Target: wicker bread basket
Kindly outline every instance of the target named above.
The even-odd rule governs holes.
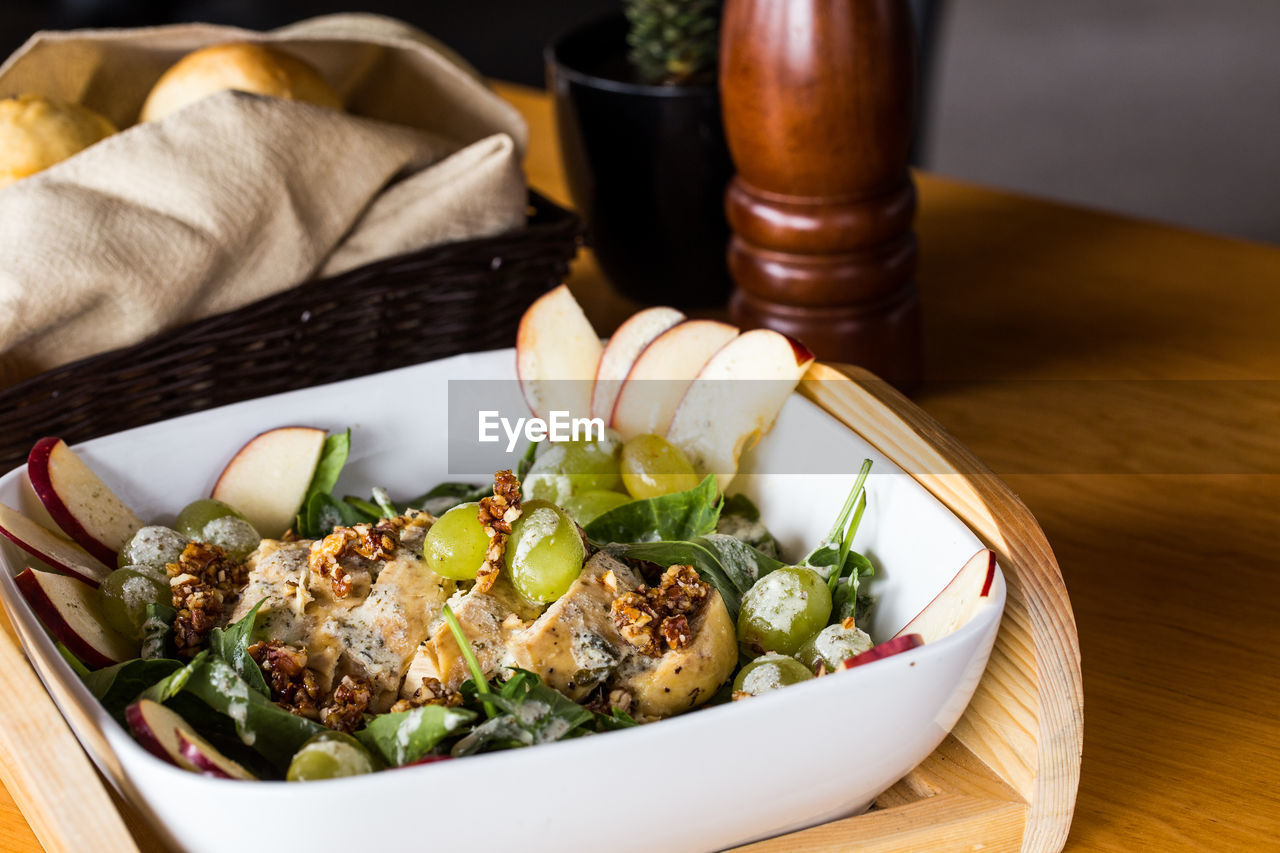
[[[45,372],[0,391],[0,473],[24,463],[33,441],[50,434],[72,443],[148,423],[246,399],[336,381],[465,352],[510,346],[521,314],[535,298],[561,282],[577,249],[583,226],[574,214],[531,192],[526,227],[498,236],[439,245],[368,264],[334,277],[307,282],[241,308],[172,329],[138,344],[89,357]]]

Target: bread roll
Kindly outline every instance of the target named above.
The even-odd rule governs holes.
[[[32,94],[0,99],[0,188],[58,163],[117,131],[113,124],[100,114],[80,105]]]
[[[335,109],[343,108],[338,95],[316,69],[304,61],[274,48],[255,43],[230,43],[201,49],[185,56],[164,73],[150,92],[141,112],[140,121],[155,121],[209,95],[226,90],[234,90],[306,102]]]

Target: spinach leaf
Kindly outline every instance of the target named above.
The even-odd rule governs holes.
[[[145,611],[145,617],[142,627],[142,637],[140,657],[146,659],[164,659],[172,656],[171,641],[173,630],[173,623],[178,613],[171,605],[156,602],[147,604]]]
[[[215,627],[209,636],[209,648],[215,656],[232,666],[240,677],[253,689],[265,697],[270,698],[270,690],[260,666],[248,653],[247,649],[253,640],[253,633],[259,609],[265,599],[256,603],[249,613],[240,620],[224,629]]]
[[[299,517],[299,535],[304,538],[315,539],[322,538],[332,532],[335,527],[344,526],[351,526],[368,520],[361,512],[349,504],[338,500],[328,493],[321,492],[313,495],[307,500]]]
[[[331,494],[348,459],[350,450],[351,433],[349,428],[342,434],[334,434],[327,436],[311,482],[308,487],[306,494],[308,498],[314,494],[322,493]]]
[[[691,540],[714,531],[720,514],[723,501],[719,498],[715,476],[709,475],[696,487],[687,491],[646,499],[633,501],[606,512],[589,523],[585,529],[589,540],[598,544]]]
[[[480,485],[452,482],[446,482],[438,485],[429,491],[412,499],[401,507],[419,509],[438,517],[448,510],[460,504],[477,501],[492,494],[492,485]]]
[[[147,689],[184,666],[180,661],[168,659],[147,659],[137,658],[106,668],[89,673],[81,678],[89,690],[118,722],[125,726],[124,710]]]
[[[349,505],[365,516],[367,522],[375,522],[381,515],[381,510],[377,505],[371,502],[355,496],[348,495],[343,497],[343,502]]]
[[[638,726],[639,724],[633,717],[614,707],[610,714],[596,713],[595,716],[597,732],[613,731]]]
[[[366,748],[392,766],[401,766],[424,757],[443,740],[471,723],[478,715],[466,709],[429,705],[402,712],[381,714],[373,718],[364,729],[354,735]]]
[[[472,732],[454,745],[451,754],[456,757],[492,750],[537,745],[589,733],[590,729],[584,728],[595,720],[595,714],[566,697],[558,691],[543,684],[536,674],[517,668],[514,674],[497,693],[491,692],[485,695],[486,700],[502,712],[475,727]]]
[[[763,553],[772,557],[779,557],[780,548],[775,538],[760,522],[760,512],[752,501],[741,493],[726,497],[716,528],[716,532],[740,539]]]
[[[55,647],[64,660],[79,677],[84,678],[91,672],[86,665],[82,662],[61,642],[55,642]]]
[[[272,703],[268,698],[250,688],[230,664],[206,650],[197,655],[191,662],[144,692],[143,697],[157,701],[164,702],[180,694],[193,696],[233,721],[240,740],[281,770],[286,768],[294,753],[308,738],[325,729],[320,724],[293,714]]]
[[[692,565],[702,578],[719,591],[732,619],[736,621],[742,596],[760,577],[786,565],[780,561],[731,536],[713,533],[687,541],[665,541],[612,545],[606,550],[629,559],[648,561],[666,567],[679,564]]]
[[[529,445],[518,464],[515,472],[517,480],[523,482],[534,464],[537,454],[539,446],[538,442],[530,441]]]

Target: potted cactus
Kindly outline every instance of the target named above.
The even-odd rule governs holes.
[[[725,262],[728,232],[722,199],[733,168],[724,138],[715,76],[721,0],[623,0],[623,12],[570,31],[547,48],[549,86],[554,92],[562,155],[572,199],[588,223],[588,238],[607,277],[621,293],[639,302],[702,308],[724,304],[731,288]]]

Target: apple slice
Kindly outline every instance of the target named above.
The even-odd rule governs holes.
[[[713,320],[687,320],[674,326],[654,339],[635,360],[618,394],[609,424],[626,440],[638,435],[651,433],[661,435],[666,433],[676,409],[693,379],[711,358],[738,335],[737,327]]]
[[[258,435],[245,444],[226,465],[212,490],[211,497],[238,509],[264,538],[277,539],[292,525],[310,484],[325,443],[326,431],[311,427],[292,426],[273,429]]]
[[[552,411],[567,412],[569,417],[588,417],[590,412],[592,387],[603,350],[600,339],[567,287],[562,284],[541,297],[526,310],[518,327],[516,347],[517,373],[526,402],[537,417],[548,420]]]
[[[913,633],[921,635],[926,643],[931,643],[953,632],[968,622],[979,609],[989,603],[989,595],[996,569],[995,552],[985,549],[976,553],[930,603],[898,632],[894,638]]]
[[[843,660],[840,665],[840,669],[851,669],[877,660],[895,655],[926,644],[919,634],[901,634],[864,652]]]
[[[81,548],[7,506],[0,504],[0,533],[33,556],[55,570],[69,575],[96,587],[104,580],[111,570]]]
[[[33,490],[56,524],[72,539],[105,565],[116,565],[118,550],[144,523],[60,438],[46,437],[36,443],[29,454],[27,470]]]
[[[256,778],[240,765],[223,755],[196,732],[178,713],[163,705],[148,699],[142,699],[126,708],[125,717],[130,729],[141,746],[156,757],[186,770],[214,777],[250,780]]]
[[[242,780],[256,780],[255,776],[238,763],[224,755],[183,721],[177,729],[180,756],[198,773],[215,778]]]
[[[95,669],[113,665],[138,656],[138,643],[119,634],[108,627],[100,608],[98,595],[94,587],[74,578],[50,572],[40,572],[27,568],[15,577],[16,584],[29,605],[53,636],[89,667]]]
[[[646,347],[661,334],[686,319],[683,313],[671,307],[653,307],[636,313],[619,327],[603,349],[593,386],[590,415],[606,422],[610,420],[621,386],[635,361]]]
[[[759,329],[744,333],[728,343],[708,360],[689,387],[676,409],[665,437],[684,451],[700,474],[716,473],[722,492],[736,473],[740,456],[749,444],[769,430],[783,404],[814,360],[813,354],[799,342],[773,330]]]

